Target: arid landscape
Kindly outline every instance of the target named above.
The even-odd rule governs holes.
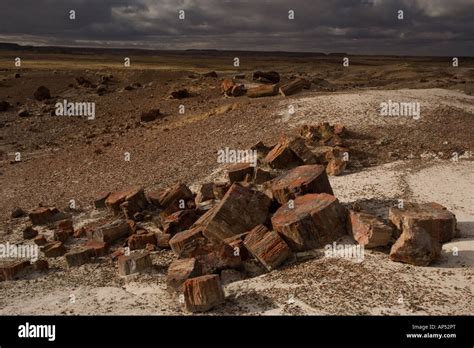
[[[11,45],[0,50],[0,100],[5,110],[0,112],[0,215],[0,243],[35,245],[41,235],[51,244],[60,240],[65,253],[49,257],[41,250],[39,260],[47,260],[48,270],[32,264],[0,282],[0,314],[130,315],[189,315],[193,313],[221,315],[474,315],[474,58],[459,57],[459,66],[453,68],[452,57],[350,56],[348,66],[343,65],[344,54],[305,54],[216,51],[141,51],[85,49],[22,48]],[[278,241],[293,250],[268,271],[250,245],[248,259],[233,266],[220,266],[202,273],[219,274],[226,300],[207,310],[190,310],[189,302],[184,306],[179,290],[170,292],[169,266],[181,256],[169,247],[169,239],[189,228],[226,199],[230,200],[228,181],[242,182],[233,186],[237,196],[257,191],[272,203],[262,222],[271,232],[276,226],[275,212],[300,195],[327,192],[328,184],[344,211],[367,212],[392,232],[384,244],[365,248],[363,260],[326,256],[324,243],[358,245],[343,217],[343,232],[303,250],[291,246],[291,238],[273,232]],[[391,249],[400,234],[388,212],[401,204],[437,202],[455,215],[456,232],[444,241],[440,253],[427,264],[419,265],[392,259]],[[226,148],[240,150],[258,149],[258,167],[273,179],[303,165],[328,165],[328,182],[321,192],[298,186],[293,196],[277,192],[269,178],[257,183],[252,174],[218,161],[218,153]],[[143,187],[149,205],[128,217],[131,231],[107,244],[108,251],[75,265],[62,255],[82,248],[94,237],[94,231],[125,213],[108,201],[113,193]],[[164,203],[163,192],[180,182],[192,191],[191,204],[171,211]],[[134,253],[148,253],[151,263],[142,271],[122,276],[118,259],[127,257],[127,246]],[[56,115],[56,103],[65,101],[95,103],[95,117]],[[65,237],[56,218],[36,224],[31,215],[41,207],[56,207],[73,225]],[[391,102],[420,104],[419,117],[381,115],[381,104]],[[237,203],[230,222],[221,228],[232,232],[238,218],[253,226]],[[303,138],[305,159],[281,139]],[[253,88],[275,86],[275,95],[250,97]],[[278,72],[278,82],[258,78],[255,72]],[[282,165],[274,164],[275,146],[287,151]],[[281,88],[302,80],[305,84],[283,97]],[[152,242],[131,248],[140,235],[153,235]],[[222,183],[211,188],[211,199],[205,201],[203,184]],[[192,210],[192,222],[188,224],[176,211]],[[328,142],[319,133],[326,126],[332,130]],[[208,267],[201,250],[199,245],[196,259]],[[38,93],[39,86],[45,86],[50,95]],[[224,79],[237,89],[225,90]],[[241,95],[231,96],[238,88],[245,90]],[[15,66],[15,57],[21,57],[21,66]],[[226,187],[219,198],[215,190]],[[126,57],[130,58],[130,66],[123,65]],[[13,260],[2,261],[3,269]],[[308,146],[316,135],[318,142]]]

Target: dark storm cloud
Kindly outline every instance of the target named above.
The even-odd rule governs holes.
[[[155,48],[162,49],[212,48],[221,49],[311,51],[390,54],[474,55],[474,0],[362,0],[358,1],[338,0],[239,0],[102,0],[29,0],[2,0],[2,12],[0,16],[0,41],[40,44]],[[76,20],[72,21],[67,17],[71,9],[76,11]],[[178,20],[178,10],[185,10],[185,20]],[[397,20],[397,10],[404,10],[404,20]],[[288,10],[295,11],[295,20],[288,20]]]

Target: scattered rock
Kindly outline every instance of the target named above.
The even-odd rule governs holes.
[[[208,246],[209,242],[203,235],[203,230],[201,226],[197,226],[188,230],[180,232],[175,235],[169,240],[169,244],[171,249],[174,253],[180,257],[185,257],[185,250],[188,255],[191,248],[195,248],[199,244]],[[207,253],[210,250],[206,250]]]
[[[196,277],[201,275],[200,266],[195,258],[185,258],[183,259],[174,260],[170,265],[168,269],[166,282],[168,291],[182,292],[184,282],[188,279]]]
[[[274,96],[278,94],[278,85],[263,85],[259,86],[247,89],[247,96],[250,98],[256,98],[261,97]]]
[[[34,98],[39,101],[41,101],[52,98],[51,97],[50,92],[48,88],[44,86],[41,86],[37,88],[37,89],[34,93]]]
[[[193,224],[199,217],[195,210],[189,209],[184,209],[186,210],[181,210],[174,213],[166,217],[163,223],[163,232],[172,236],[179,232],[186,230],[192,226]]]
[[[216,199],[221,200],[227,192],[231,185],[230,183],[225,182],[223,183],[214,183],[213,190],[215,198]]]
[[[305,166],[300,166],[284,173],[272,181],[270,187],[273,198],[277,200],[280,204],[284,204],[290,200],[302,195],[309,193],[327,193],[333,195],[333,191],[326,174],[324,166],[320,165],[303,165]]]
[[[26,215],[26,212],[22,209],[18,207],[17,207],[12,210],[11,215],[12,218],[17,218],[22,217]]]
[[[282,238],[276,232],[270,231],[263,225],[258,225],[246,236],[244,244],[248,251],[257,259],[261,262],[268,271],[270,271],[276,268],[292,255],[291,250]]]
[[[46,257],[51,257],[51,258],[63,256],[67,251],[65,247],[62,242],[58,241],[54,241],[48,243],[43,246],[42,250],[44,253]]]
[[[35,261],[33,264],[34,270],[38,271],[39,272],[43,272],[48,270],[49,268],[49,264],[47,260],[42,259]]]
[[[0,281],[5,280],[13,280],[22,273],[30,267],[30,262],[28,261],[13,261],[1,266],[0,267]]]
[[[327,165],[326,169],[326,173],[329,175],[334,176],[338,176],[342,174],[346,168],[347,162],[342,159],[338,158],[333,158],[335,159],[331,159]]]
[[[73,236],[74,234],[73,222],[72,219],[62,219],[64,220],[60,220],[55,223],[56,227],[57,230],[67,235],[68,236]]]
[[[30,114],[28,110],[29,109],[23,108],[18,111],[18,116],[21,117],[28,117]]]
[[[298,166],[304,164],[302,160],[291,150],[288,143],[279,143],[269,151],[265,158],[265,162],[271,167],[277,169],[283,169]]]
[[[298,78],[286,84],[281,86],[279,89],[279,93],[283,96],[288,96],[296,93],[302,90],[303,89],[309,89],[311,84],[312,83],[307,80],[302,78]]]
[[[406,202],[402,209],[392,207],[389,211],[389,217],[393,224],[401,231],[401,235],[392,247],[390,253],[390,258],[394,261],[406,263],[419,266],[427,266],[440,257],[443,241],[447,241],[453,238],[455,234],[456,217],[442,206],[436,203],[419,204]]]
[[[27,226],[23,231],[23,238],[26,239],[31,239],[35,238],[38,234],[38,231],[32,228],[34,227],[31,226]]]
[[[33,225],[43,225],[55,222],[64,218],[64,214],[61,213],[57,208],[53,207],[38,207],[31,211],[28,215],[30,220]]]
[[[271,219],[274,230],[280,234],[293,251],[303,251],[321,247],[334,241],[345,234],[346,218],[345,208],[340,204],[336,197],[326,193],[319,194],[308,194],[296,197],[293,201],[283,205],[276,212]]]
[[[3,112],[8,110],[10,106],[10,104],[6,101],[0,101],[0,112]]]
[[[75,79],[78,85],[88,88],[92,87],[94,85],[90,81],[83,77],[76,77]]]
[[[273,179],[274,178],[273,174],[268,171],[264,170],[260,168],[256,168],[255,173],[253,180],[254,183],[258,185],[263,184]]]
[[[97,209],[101,209],[106,208],[106,201],[109,196],[112,193],[108,192],[101,193],[103,194],[98,195],[96,199],[94,199],[94,207]]]
[[[129,237],[127,241],[128,247],[132,250],[139,249],[143,249],[145,248],[147,244],[151,244],[156,245],[156,238],[155,233],[151,232],[143,234],[134,234]]]
[[[205,73],[201,76],[205,77],[209,77],[216,78],[218,77],[218,75],[215,71],[211,71],[206,73]]]
[[[152,109],[152,110],[145,112],[140,115],[140,121],[145,122],[150,122],[154,121],[158,118],[162,116],[159,109]]]
[[[118,257],[118,273],[123,276],[144,271],[145,270],[152,266],[152,262],[150,256],[148,252],[144,253],[133,253],[128,256],[123,255]]]
[[[221,241],[232,236],[246,232],[250,230],[257,225],[265,222],[268,216],[271,201],[269,197],[259,191],[255,191],[245,187],[235,182],[230,188],[217,206],[211,210],[207,221],[203,223],[204,230],[203,231],[204,235],[211,240]]]
[[[225,296],[218,275],[206,275],[189,279],[184,282],[184,296],[186,309],[191,312],[205,312],[221,304],[225,301]]]
[[[107,91],[107,86],[103,84],[101,84],[97,86],[96,91],[99,96],[104,95]]]
[[[185,209],[189,200],[194,201],[194,197],[190,189],[185,185],[181,183],[178,183],[163,192],[159,197],[159,206],[165,209],[165,215],[168,215],[182,209]]]
[[[126,237],[130,234],[130,227],[126,220],[119,219],[113,222],[99,227],[92,231],[90,239],[97,241],[108,243],[108,244],[116,240],[121,238]]]
[[[246,177],[252,178],[254,175],[254,166],[250,163],[235,163],[237,164],[230,165],[227,169],[230,183],[245,181]]]
[[[93,256],[97,258],[98,257],[102,257],[106,255],[108,251],[108,248],[107,243],[98,241],[90,240],[85,244],[85,247],[90,249],[93,250],[94,254]]]
[[[280,80],[280,76],[278,72],[272,71],[265,72],[261,71],[255,71],[253,74],[253,80],[257,80],[263,83],[268,83],[275,84],[279,82]]]
[[[90,262],[93,257],[95,257],[95,251],[91,248],[86,247],[82,247],[69,252],[65,254],[65,258],[67,263],[69,267],[77,267]]]
[[[44,235],[40,235],[36,236],[33,240],[35,244],[39,246],[43,246],[43,245],[47,244],[47,241]]]
[[[358,212],[351,210],[349,213],[348,226],[348,230],[359,244],[367,248],[379,247],[388,245],[392,237],[393,232],[393,228],[375,216],[364,212]]]
[[[389,211],[389,219],[401,232],[403,229],[403,220],[409,218],[431,221],[431,228],[433,231],[433,235],[438,234],[440,243],[445,243],[456,237],[456,219],[454,214],[449,211],[442,205],[433,202],[421,204],[419,203],[405,202],[403,209],[392,207]]]
[[[158,248],[163,249],[170,249],[170,241],[171,237],[169,234],[161,233],[156,233],[156,239],[157,243],[156,244]]]
[[[212,183],[206,183],[201,185],[197,192],[197,194],[195,200],[196,205],[202,202],[208,201],[209,200],[213,200],[215,197],[213,189],[214,189],[214,183],[210,182]]]
[[[181,99],[190,97],[191,95],[188,91],[187,89],[179,89],[179,90],[171,92],[171,98],[174,99]]]
[[[116,215],[118,215],[123,212],[121,205],[126,202],[127,202],[126,210],[133,215],[133,213],[140,211],[146,208],[148,204],[143,188],[139,187],[133,187],[125,190],[114,192],[109,195],[105,201],[106,206]]]

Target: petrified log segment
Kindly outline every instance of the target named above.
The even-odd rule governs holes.
[[[4,263],[3,262],[0,266],[0,281],[7,280],[12,280],[21,273],[28,269],[31,266],[30,261],[24,260],[26,261],[16,261]]]
[[[209,183],[202,184],[198,190],[195,200],[195,203],[198,204],[215,198],[214,191],[213,193],[214,183],[211,182]]]
[[[186,309],[191,312],[202,312],[207,311],[225,301],[225,295],[218,275],[205,275],[202,276],[186,280],[184,284],[184,296]]]
[[[186,204],[188,200],[194,201],[194,197],[192,193],[188,187],[181,183],[179,183],[166,190],[160,195],[159,200],[159,205],[165,209],[165,216],[173,213],[184,208],[182,203]]]
[[[442,245],[439,239],[440,234],[435,221],[428,217],[424,217],[426,218],[409,216],[402,219],[401,227],[402,229],[402,234],[392,247],[390,253],[390,259],[394,261],[406,263],[419,266],[427,266],[433,261],[439,258],[441,253]]]
[[[345,227],[346,221],[346,214],[345,209],[334,196],[326,193],[319,194],[307,194],[303,196],[296,197],[292,205],[286,204],[279,208],[271,219],[274,230],[278,232],[288,244],[293,251],[303,251],[323,246],[334,241],[346,233]]]
[[[438,259],[441,253],[442,243],[451,240],[455,235],[456,221],[455,216],[444,207],[436,203],[416,204],[418,203],[405,203],[403,209],[395,208],[391,208],[389,212],[389,217],[392,222],[402,232],[399,238],[392,247],[390,254],[390,258],[394,261],[402,262],[417,265],[426,266]]]
[[[129,235],[130,231],[130,227],[126,220],[122,219],[119,219],[113,222],[99,227],[92,231],[91,238],[93,240],[104,242],[106,243],[110,243],[116,240]]]
[[[184,209],[186,210],[181,210],[174,213],[166,217],[163,223],[163,232],[172,235],[190,228],[193,224],[199,217],[196,211],[191,209]]]
[[[231,96],[231,93],[232,89],[235,85],[234,81],[232,79],[226,78],[221,82],[221,90],[225,95],[230,96]]]
[[[127,240],[128,247],[132,250],[140,249],[144,249],[148,243],[149,244],[156,245],[157,241],[156,240],[156,234],[152,232],[147,232],[149,233],[138,234],[134,234],[130,236]]]
[[[267,218],[271,202],[270,198],[262,192],[252,190],[237,183],[234,183],[224,196],[219,204],[212,209],[203,226],[204,228],[203,233],[208,239],[216,241],[221,241],[232,236],[246,232],[250,230],[257,225],[265,222]]]
[[[65,246],[64,246],[62,242],[58,241],[53,241],[55,242],[50,242],[46,244],[42,247],[42,251],[43,251],[46,257],[58,257],[64,255],[67,251]]]
[[[283,137],[275,147],[266,155],[265,160],[272,168],[283,169],[294,167],[303,164],[314,164],[318,163],[318,158],[306,145],[304,138],[298,136],[290,138],[288,137]]]
[[[456,219],[454,214],[449,211],[443,206],[437,203],[433,202],[421,204],[417,203],[405,202],[403,209],[392,207],[389,211],[389,218],[394,225],[400,230],[402,230],[403,219],[408,217],[424,219],[431,219],[433,223],[432,227],[435,231],[432,232],[439,235],[439,241],[443,243],[447,242],[454,238],[456,233]]]
[[[178,291],[182,291],[182,286],[184,282],[188,279],[199,276],[201,275],[200,271],[199,264],[195,258],[187,258],[185,259],[174,260],[170,265],[168,269],[167,278],[166,282],[168,290]]]
[[[317,164],[317,158],[310,149],[306,146],[304,138],[298,136],[291,138],[284,138],[281,142],[282,144],[286,144],[301,161],[305,164]]]
[[[128,208],[131,213],[136,212],[145,209],[148,203],[146,197],[144,193],[144,189],[140,187],[133,187],[125,190],[114,192],[109,195],[105,201],[106,206],[116,215],[120,214],[122,211],[121,204],[128,201]]]
[[[270,231],[263,225],[258,225],[251,231],[249,233],[245,239],[244,244],[247,249],[251,252],[253,256],[261,262],[268,271],[276,268],[293,254],[284,240],[274,231]]]
[[[134,273],[140,272],[152,266],[152,262],[149,253],[135,253],[128,256],[123,255],[118,258],[118,271],[120,275],[126,275]]]
[[[293,80],[286,84],[281,86],[279,89],[279,93],[284,96],[288,96],[296,93],[302,90],[303,89],[309,89],[311,83],[307,80],[302,78],[298,78],[294,80]]]
[[[75,250],[69,252],[65,254],[65,256],[67,263],[69,267],[80,266],[89,262],[90,262],[91,258],[95,257],[95,252],[93,248],[89,247],[82,247]]]
[[[53,207],[38,207],[33,210],[28,214],[30,220],[33,225],[43,225],[51,223],[65,218],[65,215],[60,212],[57,208]]]
[[[278,94],[278,85],[261,85],[261,86],[250,88],[247,91],[247,95],[249,98],[253,98],[270,96],[274,96]]]
[[[326,174],[324,166],[320,165],[303,165],[295,168],[274,179],[271,183],[271,191],[274,199],[283,204],[296,197],[302,195],[309,193],[327,193],[332,195],[333,191]]]
[[[390,241],[392,237],[393,231],[392,227],[376,217],[376,216],[363,212],[350,211],[348,222],[348,230],[359,244],[367,248],[386,246]]]
[[[188,251],[194,246],[195,248],[199,244],[207,244],[210,242],[203,236],[203,227],[198,226],[191,229],[181,232],[180,232],[175,235],[170,239],[169,244],[173,252],[177,255],[181,257],[185,257],[184,253],[187,249]]]
[[[271,167],[277,169],[282,169],[290,167],[304,164],[304,162],[290,149],[289,144],[285,143],[279,143],[268,152],[265,158],[265,162]]]
[[[250,163],[237,163],[232,165],[227,168],[228,174],[229,179],[230,183],[244,181],[247,175],[251,177],[253,177],[255,169],[255,167]]]
[[[272,71],[263,72],[265,71],[255,71],[252,76],[253,80],[257,80],[264,83],[270,83],[274,84],[279,82],[280,80],[280,76],[278,72]]]

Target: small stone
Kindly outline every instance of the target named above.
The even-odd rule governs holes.
[[[34,227],[31,226],[27,226],[23,231],[23,238],[26,239],[31,239],[35,238],[38,234],[38,231],[32,228]]]
[[[26,215],[26,212],[22,209],[18,207],[12,210],[11,215],[12,218],[17,218],[22,217]]]
[[[34,92],[34,96],[36,100],[40,101],[48,99],[52,98],[51,97],[49,89],[44,86],[41,86],[37,88],[38,89]]]
[[[45,245],[47,242],[47,241],[44,235],[39,235],[37,236],[33,239],[33,240],[36,245],[41,246]]]

